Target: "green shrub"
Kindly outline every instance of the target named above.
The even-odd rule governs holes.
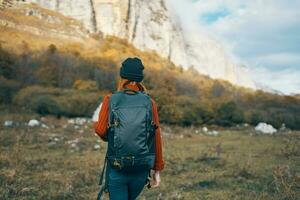
[[[56,96],[60,95],[61,92],[60,89],[56,88],[43,87],[39,86],[29,86],[20,90],[16,95],[13,100],[13,101],[15,105],[19,105],[26,108],[30,108],[30,102],[31,102],[36,98],[40,96],[46,96],[44,95],[52,96]]]
[[[238,107],[235,102],[231,101],[226,103],[225,103],[220,106],[217,111],[217,117],[216,121],[219,125],[226,126],[230,126],[233,124],[238,123],[242,123],[244,120],[244,115],[243,111],[239,108]]]
[[[158,111],[160,119],[161,122],[173,124],[176,123],[180,123],[180,121],[182,117],[182,112],[176,104],[176,99],[171,97],[175,97],[175,91],[173,87],[172,89],[172,86],[167,85],[164,87],[158,88],[152,91],[150,91],[151,96],[153,97],[156,102],[158,107]]]
[[[114,91],[116,87],[117,83],[117,80],[118,74],[117,70],[107,70],[99,68],[96,68],[94,72],[95,82],[96,80],[97,88],[100,90],[105,90]]]
[[[2,48],[1,43],[0,45],[0,76],[2,76],[6,78],[6,79],[10,79],[14,77],[15,77],[15,73],[13,68],[14,63],[14,59],[12,55],[7,51]]]
[[[40,95],[42,96],[38,96],[32,99],[29,106],[31,110],[42,115],[46,115],[50,114],[53,115],[60,116],[61,114],[60,108],[57,102],[49,95]]]
[[[73,85],[73,88],[79,90],[83,90],[94,91],[98,88],[96,86],[96,82],[95,81],[87,80],[76,80]]]
[[[283,124],[284,122],[285,124],[288,128],[299,130],[300,128],[300,118],[299,114],[297,115],[298,114],[285,113]]]
[[[19,86],[18,82],[17,82],[13,80],[8,80],[1,76],[0,77],[0,104],[6,103],[5,104],[11,103],[13,96],[19,90]]]
[[[61,95],[55,98],[59,105],[61,114],[62,115],[69,117],[70,117],[87,116],[85,117],[91,116],[93,112],[96,108],[98,106],[99,100],[101,97],[98,93],[92,92],[82,91],[78,92],[77,90],[70,90],[66,91]]]
[[[98,93],[94,92],[73,90],[71,89],[46,88],[36,86],[32,86],[23,89],[18,93],[14,99],[15,104],[19,105],[25,108],[33,111],[43,115],[47,115],[48,114],[58,116],[76,117],[81,116],[91,116],[93,112],[97,106],[101,97]]]
[[[213,114],[206,108],[195,98],[194,98],[182,96],[178,98],[177,99],[177,109],[178,109],[182,112],[182,116],[179,122],[179,124],[186,126],[195,125],[200,125],[206,123],[207,123],[213,118]]]
[[[187,77],[180,76],[175,78],[174,84],[176,89],[176,94],[178,95],[182,95],[191,97],[195,97],[199,95],[198,94],[199,89],[196,84],[190,80],[189,81]]]
[[[211,89],[211,95],[216,98],[219,97],[220,97],[226,92],[226,88],[218,81],[216,81],[213,85]]]

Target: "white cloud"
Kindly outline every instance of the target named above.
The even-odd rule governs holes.
[[[300,79],[300,19],[300,0],[254,0],[250,1],[242,0],[193,0],[168,0],[175,9],[186,29],[190,31],[205,31],[213,37],[222,42],[229,54],[232,54],[249,67],[253,75],[259,72],[260,76],[254,76],[254,79],[260,83],[281,91],[285,93],[293,93],[300,92],[296,84],[300,85],[296,79]],[[227,14],[219,17],[213,16],[218,14],[221,10],[226,10]],[[213,21],[209,21],[204,16],[211,15],[216,19]]]
[[[295,53],[285,52],[281,52],[283,53],[278,53],[266,54],[262,56],[253,57],[254,60],[251,61],[251,63],[258,63],[263,66],[273,66],[274,69],[280,68],[284,68],[286,67],[297,70],[298,66],[299,68],[300,58],[300,53]],[[298,69],[299,70],[300,72],[300,69]]]
[[[299,80],[300,75],[300,71],[296,71],[289,69],[285,69],[278,71],[272,71],[266,68],[262,67],[258,68],[256,68],[252,70],[251,69],[251,74],[253,78],[254,78],[259,82],[266,85],[271,88],[275,89],[282,92],[286,94],[293,94],[300,93],[300,78]]]

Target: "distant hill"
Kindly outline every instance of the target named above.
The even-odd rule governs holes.
[[[296,98],[300,99],[300,94],[294,94],[293,97],[297,97]]]

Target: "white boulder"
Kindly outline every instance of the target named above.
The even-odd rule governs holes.
[[[94,150],[96,150],[100,149],[100,145],[99,144],[95,144],[94,146]]]
[[[6,120],[4,123],[5,128],[6,127],[9,127],[13,126],[13,121],[9,120]]]
[[[31,119],[28,123],[28,126],[33,127],[41,125],[40,124],[40,122],[39,121],[35,119]]]
[[[243,126],[245,127],[249,127],[249,124],[248,123],[244,123]]]
[[[207,135],[212,136],[218,136],[219,134],[219,132],[215,130],[211,131],[209,131],[208,130]]]
[[[68,122],[70,124],[75,124],[75,119],[69,119]]]
[[[85,118],[75,118],[75,123],[79,125],[85,125],[83,124],[87,123],[87,119]]]
[[[45,125],[47,124],[42,124],[41,127],[47,129],[49,129],[49,126]]]
[[[81,126],[89,122],[89,120],[85,118],[76,117],[78,118],[73,118],[68,120],[68,124],[78,125],[82,125]]]
[[[77,143],[72,143],[71,146],[73,148],[77,148]]]
[[[72,147],[72,144],[76,144],[79,143],[79,138],[75,138],[77,139],[67,141],[67,144],[70,144]]]
[[[283,123],[280,128],[279,130],[282,131],[286,131],[287,129],[285,123]]]
[[[80,149],[78,145],[80,141],[79,138],[76,138],[76,139],[68,141],[67,140],[67,144],[69,144],[71,149],[71,152],[79,151]]]
[[[206,133],[207,131],[208,133],[208,128],[206,127],[204,127],[203,126],[202,131]]]
[[[273,126],[263,122],[261,122],[255,127],[255,131],[263,134],[268,134],[272,135],[277,132],[277,128],[276,130]]]

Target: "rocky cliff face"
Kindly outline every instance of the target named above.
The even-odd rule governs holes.
[[[172,15],[166,3],[166,0],[157,0],[153,1],[145,0],[52,0],[25,0],[28,2],[36,3],[45,8],[51,9],[81,21],[90,32],[101,32],[105,35],[114,35],[121,38],[125,38],[136,47],[142,50],[154,50],[160,55],[171,60],[176,64],[187,68],[192,66],[200,72],[213,78],[220,78],[241,86],[255,88],[255,85],[246,70],[232,62],[225,52],[220,44],[204,35],[191,36],[187,37],[181,27]]]

